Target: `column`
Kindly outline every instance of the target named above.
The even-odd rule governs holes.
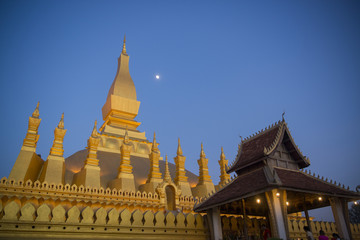
[[[349,217],[347,203],[345,199],[341,198],[333,197],[334,198],[330,198],[330,202],[335,221],[336,227],[340,236],[342,237],[342,239],[348,240],[352,239],[349,221]]]
[[[211,236],[211,240],[222,240],[223,238],[222,233],[221,220],[220,213],[220,209],[217,207],[213,207],[215,208],[209,209],[207,211],[207,218],[209,223],[209,227]]]
[[[270,220],[271,232],[272,237],[275,237],[283,239],[288,239],[287,222],[288,222],[287,218],[286,203],[286,191],[284,190],[274,189],[270,191],[265,193],[270,213],[269,216]]]

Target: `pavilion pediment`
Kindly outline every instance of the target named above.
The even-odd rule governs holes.
[[[251,167],[257,165],[261,162],[269,160],[270,165],[293,169],[300,169],[310,165],[310,161],[301,152],[295,143],[286,124],[285,119],[276,123],[241,141],[239,146],[238,153],[233,163],[229,165],[228,173]]]

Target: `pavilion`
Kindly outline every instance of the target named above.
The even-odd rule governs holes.
[[[246,139],[242,139],[234,162],[229,166],[227,173],[236,173],[236,177],[223,186],[216,192],[194,207],[196,212],[207,212],[208,221],[212,239],[222,239],[221,219],[219,214],[226,214],[243,215],[244,219],[247,215],[267,217],[273,238],[289,239],[288,214],[305,211],[307,225],[311,227],[309,218],[308,210],[331,206],[338,232],[344,239],[352,239],[349,222],[347,202],[360,199],[360,194],[333,182],[302,170],[310,165],[309,159],[303,155],[295,143],[284,119]],[[244,233],[247,238],[246,220],[244,221]]]

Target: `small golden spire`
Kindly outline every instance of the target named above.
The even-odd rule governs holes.
[[[124,143],[127,144],[129,143],[128,129],[127,125],[126,127],[124,139]]]
[[[93,130],[91,136],[92,137],[98,137],[99,135],[98,131],[97,130],[97,121],[96,119],[94,125]]]
[[[177,154],[178,156],[182,156],[183,154],[180,143],[180,138],[178,138],[178,143]]]
[[[168,161],[167,154],[165,157],[165,170],[164,181],[169,183],[172,182],[170,172],[169,173]]]
[[[39,103],[41,102],[38,101],[37,105],[32,115],[33,118],[39,118]]]
[[[206,158],[206,156],[203,149],[203,143],[201,143],[201,149],[200,158]]]
[[[58,128],[63,129],[64,129],[64,114],[63,112],[60,120],[60,121],[58,125]]]
[[[156,135],[154,131],[154,134],[152,146],[152,151],[156,152],[157,151],[158,151],[156,140]]]
[[[221,151],[220,160],[225,160],[226,156],[225,158],[225,155],[223,151],[223,147],[221,147]]]
[[[122,53],[123,54],[127,55],[126,50],[126,33],[124,36],[123,46]]]

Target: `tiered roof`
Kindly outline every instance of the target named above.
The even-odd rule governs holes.
[[[270,126],[247,138],[241,140],[241,144],[239,146],[238,153],[234,162],[230,166],[227,172],[230,173],[247,167],[261,161],[266,157],[272,154],[278,145],[283,142],[290,151],[293,158],[295,160],[298,162],[300,168],[306,167],[310,165],[309,159],[304,156],[295,144],[291,136],[290,132],[284,119]]]
[[[304,156],[296,146],[284,119],[276,123],[246,139],[242,139],[239,148],[238,153],[233,163],[227,171],[229,173],[236,171],[238,176],[229,181],[216,192],[210,195],[194,207],[194,211],[202,211],[214,207],[237,201],[241,199],[252,197],[268,191],[272,189],[283,189],[294,192],[301,192],[305,194],[320,194],[331,197],[344,197],[353,200],[360,199],[360,193],[351,191],[343,186],[337,185],[322,178],[313,176],[303,171],[281,167],[270,167],[264,160],[268,157],[272,157],[279,145],[283,143],[300,170],[310,165],[309,159]],[[262,165],[257,163],[263,162]]]
[[[296,191],[313,194],[320,194],[331,197],[343,197],[353,199],[355,200],[360,198],[360,193],[358,192],[351,191],[343,186],[320,179],[305,172],[275,167],[273,173],[275,176],[276,181],[272,181],[268,176],[267,170],[264,168],[259,168],[251,172],[239,176],[234,179],[217,192],[210,196],[201,203],[194,207],[194,211],[199,211],[233,202],[242,199],[258,195],[260,193],[268,191],[275,188],[284,189],[291,191]]]

